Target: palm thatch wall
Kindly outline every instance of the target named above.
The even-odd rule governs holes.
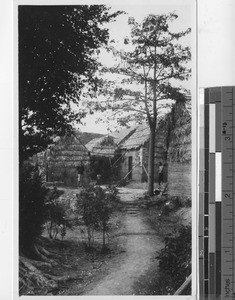
[[[168,157],[167,155],[168,163],[168,193],[173,196],[184,196],[191,197],[191,184],[192,180],[191,169],[191,114],[190,105],[184,102],[180,102],[175,104],[169,116],[170,122],[169,130],[170,130],[169,138]]]
[[[52,182],[57,181],[62,182],[68,186],[77,186],[77,167],[80,165],[81,161],[85,167],[89,162],[89,153],[85,146],[84,146],[74,134],[73,134],[58,138],[53,145],[51,145],[49,153],[47,153],[46,162],[47,166],[47,173],[48,181]],[[85,184],[88,180],[85,175]]]

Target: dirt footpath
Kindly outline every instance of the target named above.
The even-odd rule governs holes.
[[[121,201],[125,204],[126,208],[123,213],[121,221],[122,225],[112,238],[118,238],[118,244],[122,246],[123,250],[123,254],[113,260],[107,273],[102,278],[89,284],[83,291],[82,295],[133,295],[134,291],[133,286],[138,280],[151,266],[156,256],[156,252],[162,247],[162,243],[155,233],[144,221],[141,211],[138,207],[135,202],[138,198],[143,195],[143,190],[123,188],[119,189]]]

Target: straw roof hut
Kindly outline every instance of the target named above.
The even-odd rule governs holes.
[[[82,162],[84,165],[88,164],[90,159],[88,150],[76,136],[73,132],[71,135],[66,135],[62,137],[56,137],[54,140],[54,144],[49,147],[51,148],[47,150],[46,159],[47,177],[47,181],[52,182],[58,181],[70,186],[77,186],[77,168]]]
[[[148,149],[149,134],[150,132],[149,128],[147,124],[143,124],[135,127],[131,133],[123,142],[119,144],[119,147],[122,158],[120,161],[120,177],[125,179],[143,182],[147,180],[147,170],[145,166],[147,165]]]
[[[92,139],[89,143],[86,144],[86,147],[92,156],[99,156],[110,157],[114,157],[118,145],[116,144],[114,137],[110,136],[111,135],[107,135],[99,138]]]
[[[164,180],[169,182],[171,192],[175,189],[188,195],[191,191],[191,115],[190,106],[185,102],[176,102],[171,111],[161,118],[158,123],[156,130],[155,149],[155,162],[157,165],[160,161],[165,165],[164,172]],[[150,130],[148,124],[138,125],[131,133],[126,140],[118,145],[121,151],[122,158],[120,166],[121,172],[121,178],[126,178],[137,181],[147,181],[148,165],[149,138]],[[155,181],[158,181],[158,173],[156,168],[155,175]]]

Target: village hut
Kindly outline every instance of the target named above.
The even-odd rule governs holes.
[[[83,184],[87,185],[89,181],[86,171],[86,167],[90,161],[89,152],[83,143],[78,139],[74,133],[62,137],[58,137],[54,140],[54,144],[50,145],[50,146],[45,153],[46,163],[47,181],[52,182],[57,182],[62,183],[67,186],[72,186],[76,187],[78,183],[78,168],[82,163],[84,166],[84,175]]]
[[[133,127],[133,129],[128,136],[126,136],[125,140],[119,143],[119,147],[122,159],[120,161],[120,179],[132,180],[138,182],[146,182],[148,179],[148,172],[149,142],[150,130],[148,124],[143,124],[138,126]],[[164,133],[160,130],[157,130],[156,134],[155,147],[155,162],[165,162],[167,157],[166,140]],[[155,181],[159,180],[158,179],[158,173],[156,167],[155,174]]]
[[[127,139],[119,145],[121,157],[120,164],[120,179],[131,180],[141,182],[147,181],[147,176],[148,154],[149,132],[149,128],[147,124],[143,124],[145,125],[140,125],[136,127],[132,134],[127,137]]]
[[[168,162],[168,194],[172,196],[176,196],[191,197],[191,183],[192,179],[191,170],[191,113],[190,104],[186,102],[180,102],[175,104],[170,114],[169,113],[170,123],[169,130],[170,132],[167,158]]]
[[[158,167],[161,162],[164,166],[163,171],[163,181],[168,184],[168,191],[170,195],[179,196],[191,196],[191,120],[190,101],[181,101],[174,104],[170,112],[159,118],[156,130],[155,143],[155,169],[154,178],[155,182],[158,182]],[[148,124],[144,124],[138,126],[127,138],[123,143],[119,144],[120,151],[122,157],[120,165],[120,177],[129,180],[141,182],[147,181],[148,177],[149,138],[150,130]]]
[[[108,135],[93,139],[88,143],[87,142],[86,147],[92,156],[97,156],[114,157],[117,146],[113,137],[109,135]]]
[[[97,180],[98,175],[100,179],[98,181],[101,183],[109,183],[114,180],[117,176],[117,165],[114,166],[114,163],[116,160],[118,146],[113,136],[107,135],[99,138],[95,138],[85,145],[90,154],[90,166],[89,173],[92,180]]]

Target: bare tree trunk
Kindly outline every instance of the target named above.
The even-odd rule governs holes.
[[[154,169],[155,161],[154,163],[155,145],[155,126],[150,128],[150,140],[149,151],[148,168],[148,175],[149,173],[148,180],[148,193],[151,197],[154,193]]]
[[[156,69],[157,65],[156,58],[156,45],[155,43],[154,53],[155,60],[154,63],[153,85],[152,87],[153,91],[153,115],[152,122],[150,122],[150,137],[149,154],[148,169],[149,173],[148,184],[148,193],[151,197],[154,193],[154,167],[155,163],[154,159],[155,153],[155,138],[157,119],[157,106],[156,87]],[[156,32],[155,34],[155,41],[156,43]]]

